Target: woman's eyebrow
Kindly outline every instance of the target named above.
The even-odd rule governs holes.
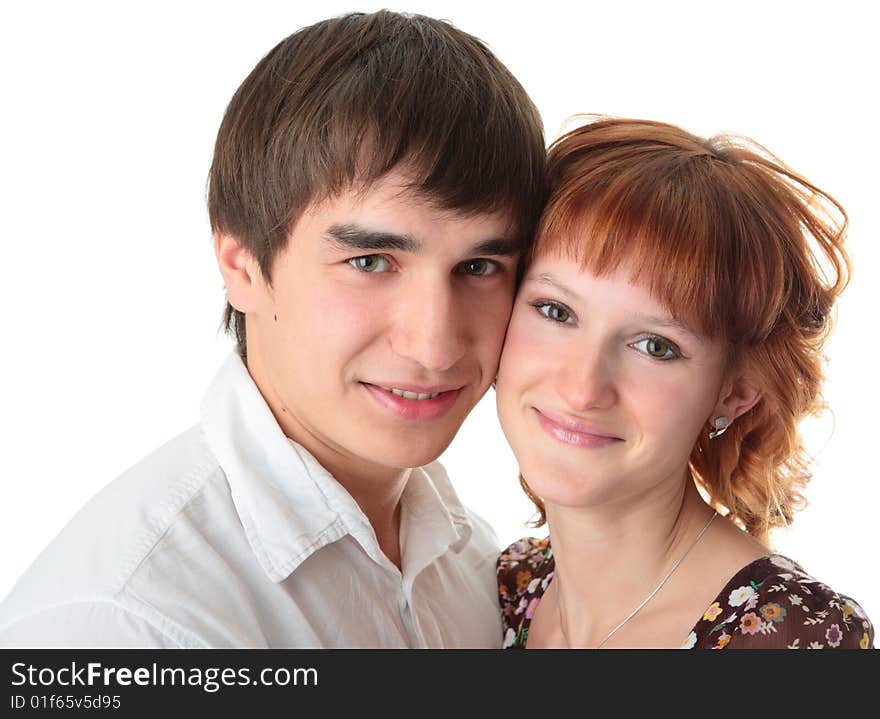
[[[633,320],[640,323],[651,324],[657,327],[675,329],[685,334],[700,344],[705,344],[706,340],[683,323],[670,316],[658,316],[637,313],[632,316]],[[561,283],[549,273],[542,273],[537,275],[527,276],[523,282],[534,282],[550,287],[573,300],[581,302],[585,302],[581,296]]]
[[[668,328],[680,331],[701,344],[705,344],[705,340],[687,326],[672,317],[640,314],[636,314],[632,316],[637,322],[649,324],[663,328]]]
[[[541,274],[527,276],[523,282],[535,282],[539,284],[545,285],[550,287],[571,299],[583,302],[583,298],[578,294],[561,283],[548,273],[539,273]]]

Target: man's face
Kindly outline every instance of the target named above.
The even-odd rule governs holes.
[[[249,370],[285,433],[308,449],[333,473],[420,466],[436,459],[446,448],[467,415],[494,380],[512,302],[519,248],[509,233],[510,218],[505,214],[465,216],[436,208],[403,190],[404,175],[392,173],[362,194],[351,191],[309,207],[291,231],[287,247],[274,260],[271,289],[258,276],[246,317]]]

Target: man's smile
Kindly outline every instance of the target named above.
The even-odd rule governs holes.
[[[406,384],[402,387],[381,385],[361,382],[373,398],[384,408],[400,418],[408,420],[427,420],[436,419],[447,413],[451,408],[460,394],[461,387],[448,388],[428,387],[422,387]]]

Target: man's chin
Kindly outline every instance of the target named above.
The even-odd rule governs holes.
[[[452,441],[451,436],[442,440],[429,443],[420,443],[416,446],[400,446],[401,438],[397,442],[397,446],[386,447],[384,452],[373,449],[371,456],[363,458],[384,466],[402,469],[423,466],[429,464],[439,458]]]

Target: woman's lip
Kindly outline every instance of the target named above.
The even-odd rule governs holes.
[[[441,391],[436,398],[420,400],[403,398],[379,386],[363,382],[361,384],[378,403],[397,417],[408,420],[429,420],[439,418],[448,412],[456,402],[460,389]],[[424,395],[430,392],[423,392]]]
[[[541,410],[533,408],[538,414],[542,415],[555,424],[566,429],[583,434],[587,434],[606,438],[617,439],[621,438],[609,432],[589,423],[571,418],[561,414],[548,410]]]
[[[609,446],[623,441],[622,438],[612,435],[607,432],[587,423],[572,419],[553,412],[543,411],[533,408],[537,416],[538,422],[550,436],[564,443],[585,448],[600,448]]]

